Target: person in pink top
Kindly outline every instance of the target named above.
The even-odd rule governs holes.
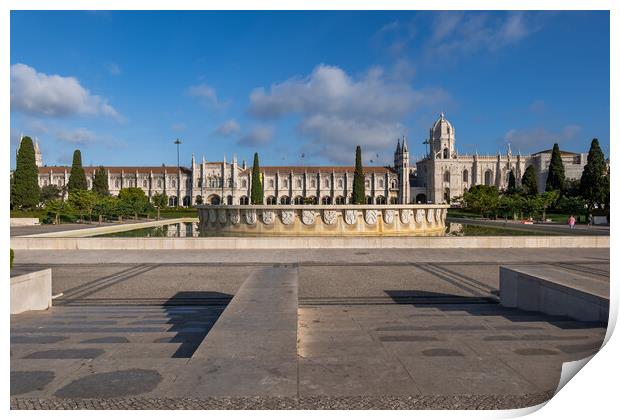
[[[568,224],[571,230],[572,229],[573,229],[576,222],[576,220],[573,215],[570,215],[569,219],[568,220]]]

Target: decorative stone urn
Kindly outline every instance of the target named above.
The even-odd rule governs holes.
[[[445,223],[448,206],[444,205],[199,205],[198,209],[201,236],[441,236],[445,234]]]

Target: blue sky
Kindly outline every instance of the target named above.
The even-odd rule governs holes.
[[[254,151],[258,151],[263,165],[320,164],[353,164],[355,145],[361,144],[366,162],[390,163],[397,138],[406,134],[412,155],[421,156],[430,126],[442,110],[455,127],[458,153],[496,154],[510,143],[513,151],[533,152],[551,147],[555,141],[565,150],[587,151],[592,137],[598,137],[607,156],[609,152],[609,12],[68,12],[11,12],[11,145],[12,167],[20,133],[38,137],[46,164],[70,164],[73,149],[81,148],[84,164],[129,165],[176,165],[175,137],[181,138],[181,165],[189,165],[191,154],[218,162],[225,156],[251,161]]]

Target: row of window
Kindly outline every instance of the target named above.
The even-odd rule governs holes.
[[[337,188],[342,189],[344,188],[344,179],[337,179]],[[331,188],[331,183],[329,178],[324,179],[323,186],[325,188]],[[268,179],[268,187],[272,189],[275,188],[275,179]],[[378,181],[378,188],[385,188],[384,179],[380,178]],[[302,179],[296,179],[295,186],[297,188],[302,188]],[[315,179],[310,179],[310,188],[316,188],[317,184]],[[283,188],[289,188],[289,180],[285,178],[283,181]],[[366,188],[370,188],[371,182],[369,179],[365,179],[365,184]],[[397,188],[397,180],[392,180],[391,184],[391,188]],[[352,187],[352,182],[351,180],[349,187],[353,188]]]
[[[494,183],[493,170],[486,170],[484,173],[484,185],[493,185]],[[468,170],[464,170],[462,174],[462,180],[465,184],[470,182],[469,174]],[[443,181],[449,184],[451,175],[449,171],[444,172]],[[510,182],[509,181],[510,173],[506,173],[506,183]]]
[[[288,205],[293,204],[297,205],[312,204],[319,204],[319,198],[314,196],[308,197],[297,196],[293,198],[286,196],[281,196],[279,200],[274,196],[268,196],[265,201],[265,204],[270,205],[275,205],[279,204],[284,205]],[[328,196],[324,196],[320,198],[320,204],[327,205],[333,204],[340,205],[347,204],[347,198],[343,196],[338,196],[334,198],[332,203],[332,197]],[[387,204],[387,199],[383,196],[377,196],[374,200],[372,196],[366,196],[366,204]],[[207,197],[206,204],[217,205],[222,203],[221,197],[217,195],[212,195]],[[249,199],[247,196],[243,196],[238,199],[238,204],[243,205],[249,204]],[[226,198],[226,204],[233,205],[233,197],[229,195]],[[196,203],[202,203],[204,199],[200,196],[196,196]],[[390,198],[390,204],[397,204],[397,198]],[[352,196],[349,196],[348,201],[352,202]]]

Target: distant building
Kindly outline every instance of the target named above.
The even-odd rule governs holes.
[[[408,144],[405,138],[397,140],[393,166],[364,166],[366,198],[367,204],[446,203],[475,185],[494,185],[501,189],[508,187],[510,170],[514,171],[518,186],[527,167],[532,164],[536,170],[539,191],[544,191],[551,154],[551,149],[529,155],[513,154],[509,146],[506,155],[458,155],[455,145],[455,129],[442,113],[430,130],[429,139],[424,142],[428,147],[424,159],[417,162],[415,167],[410,166]],[[192,206],[198,203],[213,204],[248,204],[251,191],[252,168],[246,166],[245,161],[239,166],[236,156],[230,161],[209,162],[203,158],[198,164],[192,154],[191,167],[143,166],[107,167],[110,194],[117,195],[121,188],[136,187],[143,189],[149,198],[157,192],[168,196],[170,206]],[[264,204],[349,204],[352,200],[354,166],[265,166],[260,168],[263,181]],[[67,185],[71,167],[61,166],[43,166],[39,144],[35,141],[35,150],[40,186],[54,184],[62,188]],[[567,179],[579,179],[587,160],[587,154],[561,151]],[[97,167],[84,167],[89,189]]]
[[[517,185],[519,185],[526,168],[532,164],[536,170],[538,187],[539,192],[545,191],[546,182],[551,153],[551,149],[529,155],[513,154],[509,146],[505,155],[459,155],[455,146],[455,129],[442,112],[430,130],[429,139],[424,142],[428,147],[424,158],[416,163],[416,170],[411,180],[410,195],[416,203],[420,202],[445,203],[456,197],[460,196],[468,189],[475,185],[493,185],[500,189],[504,189],[508,186],[510,170],[514,171]],[[580,179],[584,167],[587,162],[587,153],[577,153],[560,151],[567,179]]]

